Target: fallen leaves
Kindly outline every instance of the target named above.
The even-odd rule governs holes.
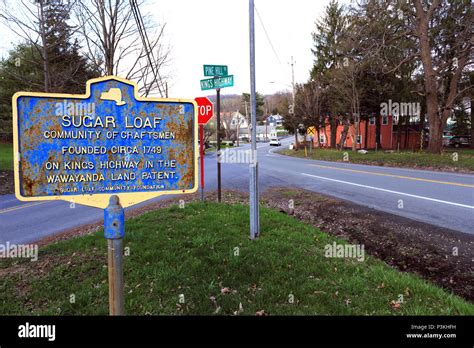
[[[222,288],[221,289],[221,294],[223,295],[232,293],[232,289],[228,287],[224,287]]]
[[[213,296],[212,295],[209,299],[214,308],[214,310],[213,314],[219,314],[221,310],[221,308],[218,304],[216,298]]]
[[[240,301],[239,305],[239,309],[238,310],[233,312],[234,315],[239,315],[243,313],[244,311],[242,303]]]
[[[401,307],[401,303],[397,301],[393,300],[390,303],[391,308],[395,310],[399,310]]]

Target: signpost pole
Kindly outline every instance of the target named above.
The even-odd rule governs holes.
[[[252,129],[251,150],[252,160],[250,166],[250,181],[249,185],[250,197],[250,239],[255,239],[259,234],[259,210],[258,187],[258,166],[256,140],[256,94],[255,71],[255,38],[254,5],[254,0],[249,0],[249,7],[250,57],[250,71],[251,93],[251,121]]]
[[[204,125],[213,117],[214,111],[214,107],[212,102],[206,97],[199,97],[194,99],[198,105],[198,123],[199,127],[200,157],[200,164],[201,182],[200,180],[201,188],[201,201],[204,201],[204,192],[205,180],[204,178],[205,174],[204,157],[205,153],[204,134]]]
[[[220,134],[220,88],[216,88],[216,98],[217,106],[216,110],[217,116],[217,174],[218,196],[218,201],[220,204],[221,200],[221,164],[220,162],[221,158],[220,149],[221,149]]]
[[[114,195],[110,197],[110,203],[104,211],[104,233],[107,240],[108,248],[108,268],[109,290],[109,311],[110,315],[124,315],[124,292],[123,269],[123,239],[125,230],[124,227],[124,210],[120,203],[118,196]]]
[[[200,160],[201,186],[201,201],[204,201],[204,155],[203,132],[203,125],[201,125],[199,126],[200,144]]]

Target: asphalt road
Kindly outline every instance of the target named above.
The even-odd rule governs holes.
[[[267,143],[258,143],[259,184],[261,191],[275,186],[298,187],[340,198],[373,208],[439,226],[467,233],[474,234],[474,175],[470,175],[407,169],[308,160],[278,155],[272,151],[279,149],[270,147]],[[0,199],[0,243],[28,243],[70,228],[103,219],[103,210],[77,205],[72,207],[68,202],[21,202],[15,199],[14,195],[2,195]],[[224,189],[235,189],[248,191],[249,169],[248,163],[222,163],[222,185]],[[216,153],[205,156],[205,174],[206,190],[216,190]],[[282,140],[282,146],[288,147],[292,137]],[[246,145],[238,150],[248,150],[250,146]],[[228,160],[236,159],[236,156],[227,156]],[[154,200],[170,198],[166,196]],[[244,160],[249,157],[241,156]]]

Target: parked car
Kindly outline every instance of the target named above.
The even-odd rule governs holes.
[[[272,138],[270,141],[269,145],[272,146],[281,146],[281,144],[280,140],[276,138]]]
[[[471,137],[469,136],[454,136],[449,139],[449,146],[456,147],[454,148],[465,147],[469,147],[471,144]]]

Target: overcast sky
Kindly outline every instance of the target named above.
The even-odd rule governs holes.
[[[167,23],[165,40],[170,44],[172,60],[170,66],[171,79],[169,89],[169,97],[192,98],[213,93],[200,91],[200,79],[203,79],[203,64],[229,65],[229,73],[234,75],[234,87],[222,89],[222,94],[240,94],[250,90],[249,67],[249,33],[248,0],[148,0],[148,5],[142,9],[142,14],[150,12],[158,23]],[[275,50],[273,51],[257,14],[255,18],[256,36],[256,77],[257,91],[267,94],[282,90],[289,90],[291,83],[291,73],[290,60],[293,55],[295,63],[294,68],[296,82],[306,82],[313,60],[311,52],[312,42],[311,33],[314,29],[314,21],[320,17],[329,0],[255,0],[256,7]],[[0,56],[6,56],[6,50],[12,47],[12,42],[19,40],[4,26],[0,26],[3,41],[0,44]]]
[[[209,94],[200,90],[199,80],[204,78],[202,64],[228,65],[230,74],[234,75],[235,87],[222,89],[223,94],[239,94],[250,91],[249,48],[249,31],[248,0],[150,0],[151,4],[146,8],[156,10],[156,19],[167,21],[167,38],[172,46],[172,68],[173,80],[170,89],[170,97],[190,97]],[[290,60],[293,55],[295,62],[294,69],[296,82],[305,82],[308,78],[308,72],[312,66],[313,59],[311,51],[312,43],[311,33],[314,29],[314,22],[321,15],[329,0],[256,0],[255,5],[276,52],[274,53],[257,15],[255,16],[256,38],[256,82],[258,91],[265,94],[290,89],[291,81],[291,71]]]

